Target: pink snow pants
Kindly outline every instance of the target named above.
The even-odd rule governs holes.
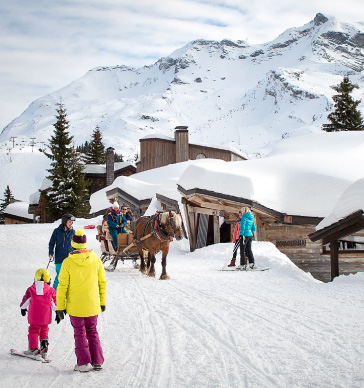
[[[34,349],[39,347],[39,338],[40,340],[44,339],[48,339],[48,335],[49,329],[48,325],[34,325],[30,324],[29,327],[28,335],[29,349]]]
[[[77,365],[84,365],[88,363],[95,364],[103,364],[104,360],[103,353],[100,342],[97,330],[97,323],[98,315],[90,317],[80,317],[70,316],[70,320],[72,325],[74,329],[75,347],[75,352],[77,359]]]

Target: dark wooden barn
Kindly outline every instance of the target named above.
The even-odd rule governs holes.
[[[215,146],[193,144],[189,143],[188,132],[188,127],[184,126],[177,126],[175,129],[175,139],[171,138],[156,136],[150,136],[140,139],[140,159],[137,163],[137,173],[175,163],[204,158],[220,159],[226,161],[235,161],[246,160],[246,157],[241,153],[233,149]]]

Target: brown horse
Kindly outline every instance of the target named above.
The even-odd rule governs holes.
[[[160,279],[170,279],[166,271],[166,260],[169,249],[169,245],[173,238],[180,241],[183,237],[182,222],[181,215],[173,211],[158,213],[155,215],[148,217],[142,217],[136,220],[133,226],[133,230],[134,242],[137,246],[141,262],[140,267],[140,271],[150,276],[155,277],[155,256],[160,250],[162,253],[162,271]],[[148,252],[147,265],[144,261],[144,254],[143,250]]]

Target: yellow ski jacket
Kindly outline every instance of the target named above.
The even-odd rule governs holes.
[[[106,305],[106,292],[107,284],[105,272],[102,262],[92,249],[85,249],[73,252],[63,261],[59,277],[59,284],[57,288],[57,310],[66,310],[69,315],[80,317],[87,317],[97,315],[101,313],[101,305]]]

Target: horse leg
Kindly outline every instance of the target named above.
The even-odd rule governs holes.
[[[166,261],[167,255],[169,251],[169,244],[164,248],[162,250],[162,262],[161,260],[162,268],[162,272],[160,276],[160,280],[166,280],[170,279],[170,276],[167,274],[166,269]]]
[[[148,276],[153,277],[155,277],[155,260],[156,262],[155,256],[155,252],[153,251],[148,253]]]

